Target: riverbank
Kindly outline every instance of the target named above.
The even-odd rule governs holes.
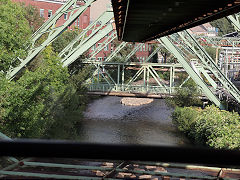
[[[195,144],[204,145],[214,148],[219,149],[235,149],[240,150],[240,115],[236,112],[231,112],[220,109],[212,105],[213,106],[208,106],[204,109],[199,108],[195,107],[176,107],[176,108],[172,115],[173,122],[178,128],[181,131],[189,137]]]

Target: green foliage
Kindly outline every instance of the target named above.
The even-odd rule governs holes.
[[[81,30],[79,29],[76,29],[72,30],[68,30],[64,32],[52,43],[53,51],[57,53],[59,53],[75,38],[79,33],[80,35]]]
[[[210,56],[214,61],[216,58],[216,48],[212,47],[208,46],[210,47],[205,47],[206,52],[210,55]]]
[[[185,107],[183,108],[177,107],[172,115],[174,124],[178,126],[179,130],[183,132],[191,138],[195,143],[200,144],[206,145],[218,149],[240,149],[240,119],[238,113],[221,110],[214,106],[209,106],[202,110],[191,107]]]
[[[195,142],[203,142],[207,144],[208,146],[213,147],[219,149],[240,149],[240,119],[238,113],[234,112],[230,112],[222,110],[220,110],[216,107],[212,106],[208,106],[202,111],[200,116],[196,119],[196,124],[195,122],[194,131],[191,133],[192,137],[194,133]]]
[[[199,106],[201,105],[201,101],[199,98],[200,95],[198,87],[194,81],[192,80],[188,80],[182,87],[182,88],[177,89],[176,94],[173,98],[168,98],[167,100],[167,104],[174,107],[177,106],[181,107],[190,106]]]
[[[225,18],[223,18],[210,22],[211,25],[218,28],[219,30],[218,34],[221,36],[222,36],[229,33],[234,32],[234,29],[230,22]]]
[[[26,69],[16,81],[8,81],[5,77],[5,73],[13,63],[16,57],[20,57],[26,55],[26,49],[27,45],[26,40],[30,37],[31,29],[34,31],[40,26],[42,22],[37,10],[31,6],[25,7],[25,6],[13,3],[9,0],[2,0],[0,3],[0,82],[0,131],[13,138],[62,138],[66,139],[73,138],[77,131],[78,122],[78,118],[82,116],[82,113],[88,101],[88,97],[85,96],[86,89],[82,83],[91,72],[88,67],[83,67],[79,70],[79,74],[70,77],[67,68],[63,68],[60,62],[56,52],[60,52],[62,48],[76,36],[80,32],[68,32],[63,35],[62,39],[58,39],[54,47],[49,46],[35,58],[35,60]],[[40,43],[47,37],[42,37],[38,43]]]
[[[31,5],[25,6],[25,4],[23,4],[23,7],[26,11],[25,17],[28,21],[30,27],[33,33],[34,32],[44,23],[44,19],[45,18],[41,17],[40,16],[39,10],[35,7]]]
[[[6,72],[10,67],[10,66],[16,58],[17,57],[21,57],[25,55],[26,53],[26,47],[27,45],[26,40],[30,37],[31,31],[27,21],[25,17],[26,16],[26,12],[24,8],[22,8],[19,4],[13,3],[9,0],[3,0],[0,3],[0,56],[0,71],[2,71]]]
[[[1,123],[3,124],[0,131],[2,131],[12,137],[41,137],[46,130],[53,122],[54,111],[51,110],[55,108],[59,96],[65,91],[69,76],[66,68],[62,68],[62,66],[59,62],[58,58],[53,54],[52,55],[51,47],[48,47],[44,53],[44,60],[40,67],[34,72],[29,71],[27,70],[21,78],[16,82],[12,82],[7,85],[9,91],[5,92],[11,94],[7,96],[2,91],[1,97],[5,97],[5,101],[0,105],[3,107],[4,111]]]
[[[192,127],[192,126],[195,122],[198,115],[199,115],[199,111],[197,111],[197,108],[187,107],[182,107],[184,108],[178,107],[176,107],[174,112],[172,114],[172,120],[174,124],[178,127],[178,129],[186,134],[187,134],[191,131]]]

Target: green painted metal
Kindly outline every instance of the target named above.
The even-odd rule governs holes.
[[[48,167],[60,168],[73,169],[82,169],[91,170],[95,170],[108,171],[113,169],[111,168],[105,167],[93,166],[79,165],[65,164],[51,163],[35,162],[24,162],[24,165],[27,166],[31,166]]]
[[[176,46],[166,37],[163,37],[158,40],[164,44],[164,46],[168,47],[168,49],[170,49],[172,54],[177,58],[180,63],[181,63],[185,70],[191,77],[201,88],[207,97],[218,106],[222,109],[224,108],[219,99],[215,96],[214,92],[210,89],[202,79],[193,69],[183,56],[178,50]]]
[[[159,75],[154,68],[155,67],[166,67],[170,68],[172,72],[171,75],[174,76],[175,65],[177,67],[182,67],[178,64],[169,64],[147,63],[136,63],[134,62],[128,63],[100,62],[94,62],[93,64],[97,64],[100,66],[106,66],[108,65],[112,67],[116,66],[118,73],[118,79],[116,84],[114,83],[110,84],[108,81],[107,84],[101,83],[103,82],[95,84],[94,82],[91,82],[93,83],[88,85],[89,89],[89,91],[108,92],[133,92],[138,93],[167,94],[175,94],[177,87],[174,86],[174,77],[170,77],[169,81],[173,81],[171,86],[167,86],[163,83],[164,81],[159,76]],[[132,66],[136,65],[141,68],[135,73],[135,74],[129,81],[129,82],[125,84],[124,81],[124,72],[125,66],[130,66],[128,65]],[[143,84],[141,85],[133,85],[132,83],[142,75],[143,76],[142,81],[143,79]],[[153,78],[157,84],[158,85],[150,85],[150,77],[154,77]],[[121,72],[122,78],[122,82],[120,82],[120,66],[123,66],[122,73]]]
[[[33,44],[47,31],[51,31],[52,26],[54,28],[56,23],[58,19],[66,13],[70,11],[71,13],[74,10],[76,10],[76,7],[70,9],[72,6],[76,4],[77,0],[69,0],[60,7],[45,23],[32,35],[31,39],[30,39]]]
[[[51,19],[43,26],[42,31],[40,31],[32,38],[35,39],[36,39],[41,36],[39,35],[44,32],[41,32],[47,29],[45,28],[50,28],[55,22],[56,24],[56,19],[61,15],[69,8],[73,6],[74,10],[73,12],[70,8],[70,11],[72,11],[72,13],[67,21],[61,26],[52,30],[52,34],[51,32],[48,37],[41,45],[37,47],[33,47],[32,49],[26,58],[16,67],[9,70],[7,74],[7,78],[12,79],[13,79],[16,74],[21,70],[31,61],[47,46],[57,38],[62,32],[66,30],[69,25],[71,25],[84,11],[96,0],[89,0],[85,2],[85,4],[79,7],[76,7],[76,0],[72,0],[68,1],[66,6],[63,7],[62,11],[57,11],[58,14],[54,15],[53,19]]]
[[[66,175],[49,174],[37,173],[22,172],[10,171],[6,171],[0,170],[0,174],[4,175],[15,176],[30,177],[45,178],[62,179],[71,179],[88,180],[100,180],[103,178],[95,177],[80,176]]]
[[[111,11],[105,11],[103,14],[92,23],[84,30],[73,40],[59,53],[59,56],[64,59],[61,61],[65,61],[69,56],[71,54],[78,49],[80,49],[83,44],[85,43],[99,32],[113,17],[113,12]],[[79,57],[81,55],[80,53]],[[89,35],[87,34],[90,33]]]
[[[149,61],[155,54],[159,52],[162,47],[161,46],[161,45],[155,49],[148,57],[145,61],[145,62],[149,62]]]
[[[95,59],[95,56],[101,51],[115,39],[116,39],[117,35],[115,31],[111,33],[111,35],[106,38],[102,44],[101,42],[101,45],[96,48],[91,54],[90,52],[90,58],[88,59],[92,60],[90,59]]]
[[[192,77],[188,76],[179,87],[181,88],[181,87]]]
[[[127,42],[123,42],[109,55],[105,61],[108,62],[120,52],[127,44]]]
[[[147,171],[133,170],[117,169],[115,169],[119,172],[127,172],[139,174],[144,174],[153,175],[164,176],[171,177],[180,178],[197,179],[202,179],[211,180],[216,179],[216,177],[208,176],[200,176],[188,174],[172,173],[166,172],[154,171],[156,172],[151,171]]]
[[[197,67],[198,70],[202,73],[203,73],[203,74],[206,78],[210,84],[211,84],[214,89],[217,89],[217,85],[218,86],[216,82],[212,79],[204,68],[200,66],[201,67]]]
[[[206,58],[199,58],[204,66],[206,68],[211,71],[211,73],[221,82],[223,89],[224,87],[227,91],[229,93],[235,98],[238,103],[240,103],[240,93],[238,89],[236,87],[224,74],[219,68],[212,58],[211,58],[205,50],[191,34],[187,29],[185,32],[194,44],[194,46],[198,48],[198,51],[202,53],[202,55]]]
[[[99,31],[99,32],[89,39],[84,43],[83,44],[78,46],[72,51],[63,59],[62,58],[63,67],[68,66],[79,58],[80,54],[81,55],[94,45],[96,43],[106,36],[107,35],[113,30],[112,24],[108,24],[108,25]]]
[[[145,44],[142,43],[138,43],[133,49],[126,57],[124,62],[128,62],[133,55]]]
[[[240,25],[239,18],[239,14],[234,14],[226,17],[231,23],[235,29],[235,30],[240,31]]]

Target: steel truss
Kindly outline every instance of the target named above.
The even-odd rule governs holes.
[[[18,72],[20,71],[30,62],[47,46],[51,43],[64,31],[92,4],[95,0],[88,0],[84,1],[79,5],[76,0],[68,0],[62,7],[58,9],[56,13],[37,30],[33,35],[30,41],[32,45],[29,52],[27,57],[23,60],[19,59],[21,61],[19,65],[10,69],[7,74],[8,79],[13,79]],[[63,16],[65,13],[69,13],[70,11],[70,15],[68,19],[63,25],[56,27],[57,22],[59,18]],[[47,39],[40,45],[38,45],[38,41],[42,36],[47,34],[48,35]]]
[[[216,88],[222,92],[220,93],[222,93],[235,99],[235,101],[239,103],[240,101],[240,93],[238,89],[235,86],[225,75],[217,65],[215,62],[208,54],[205,50],[194,37],[190,34],[189,30],[186,30],[181,33],[178,33],[178,34],[184,42],[184,46],[189,48],[194,54],[198,59],[199,63],[202,67],[202,69],[205,69],[206,74],[211,74],[212,78],[214,77],[217,81],[218,87]],[[213,78],[210,82],[214,88],[215,87],[217,86],[213,83]],[[208,79],[210,79],[209,75],[208,77],[204,76]]]
[[[89,92],[96,92],[92,94],[101,93],[99,94],[106,93],[128,93],[133,94],[139,93],[143,95],[150,95],[153,97],[165,97],[175,95],[177,89],[182,87],[182,83],[179,87],[175,82],[175,73],[180,71],[180,73],[184,71],[180,64],[175,64],[167,63],[163,64],[153,63],[145,63],[125,62],[121,63],[109,62],[98,62],[89,61],[85,63],[94,65],[97,69],[93,75],[92,74],[91,83],[88,84]],[[134,73],[134,76],[126,81],[126,70],[129,69],[136,70],[136,73]],[[164,80],[160,77],[161,71],[169,72],[169,80]],[[112,70],[117,75],[114,79],[107,70]]]

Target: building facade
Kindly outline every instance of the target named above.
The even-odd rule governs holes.
[[[44,18],[45,22],[46,21],[65,3],[65,0],[12,0],[15,2],[25,3],[27,5],[31,5],[37,8],[39,11],[40,16]],[[69,28],[70,29],[77,27],[81,29],[83,29],[87,27],[90,23],[90,8],[88,8]],[[59,26],[63,24],[67,21],[70,14],[70,12],[63,15],[63,16],[59,18],[56,25]]]
[[[192,34],[204,36],[210,37],[214,37],[218,35],[218,29],[214,27],[209,23],[207,23],[191,28],[190,31]]]
[[[31,5],[37,8],[41,17],[43,17],[46,22],[67,0],[13,0],[11,1],[17,2],[24,3],[27,5]],[[81,15],[69,28],[70,30],[76,27],[81,29],[85,29],[90,23],[90,14],[95,14],[95,18],[101,13],[99,12],[90,12],[96,10],[94,9],[98,9],[96,3],[95,7],[90,7],[85,10]],[[145,43],[142,48],[141,48],[136,52],[136,56],[139,61],[141,62],[145,61],[150,54],[151,50],[151,46],[149,43]],[[107,58],[107,57],[114,49],[113,44],[109,43],[106,47],[95,56],[96,60],[101,61],[102,61]],[[65,23],[68,19],[70,12],[67,15],[67,13],[62,16],[57,22],[56,26],[60,26]],[[89,53],[90,53],[102,43],[104,42],[107,37],[108,36],[106,36],[92,47],[89,49]],[[107,0],[103,0],[107,2],[105,3],[104,5],[107,9],[107,3],[111,1]]]

